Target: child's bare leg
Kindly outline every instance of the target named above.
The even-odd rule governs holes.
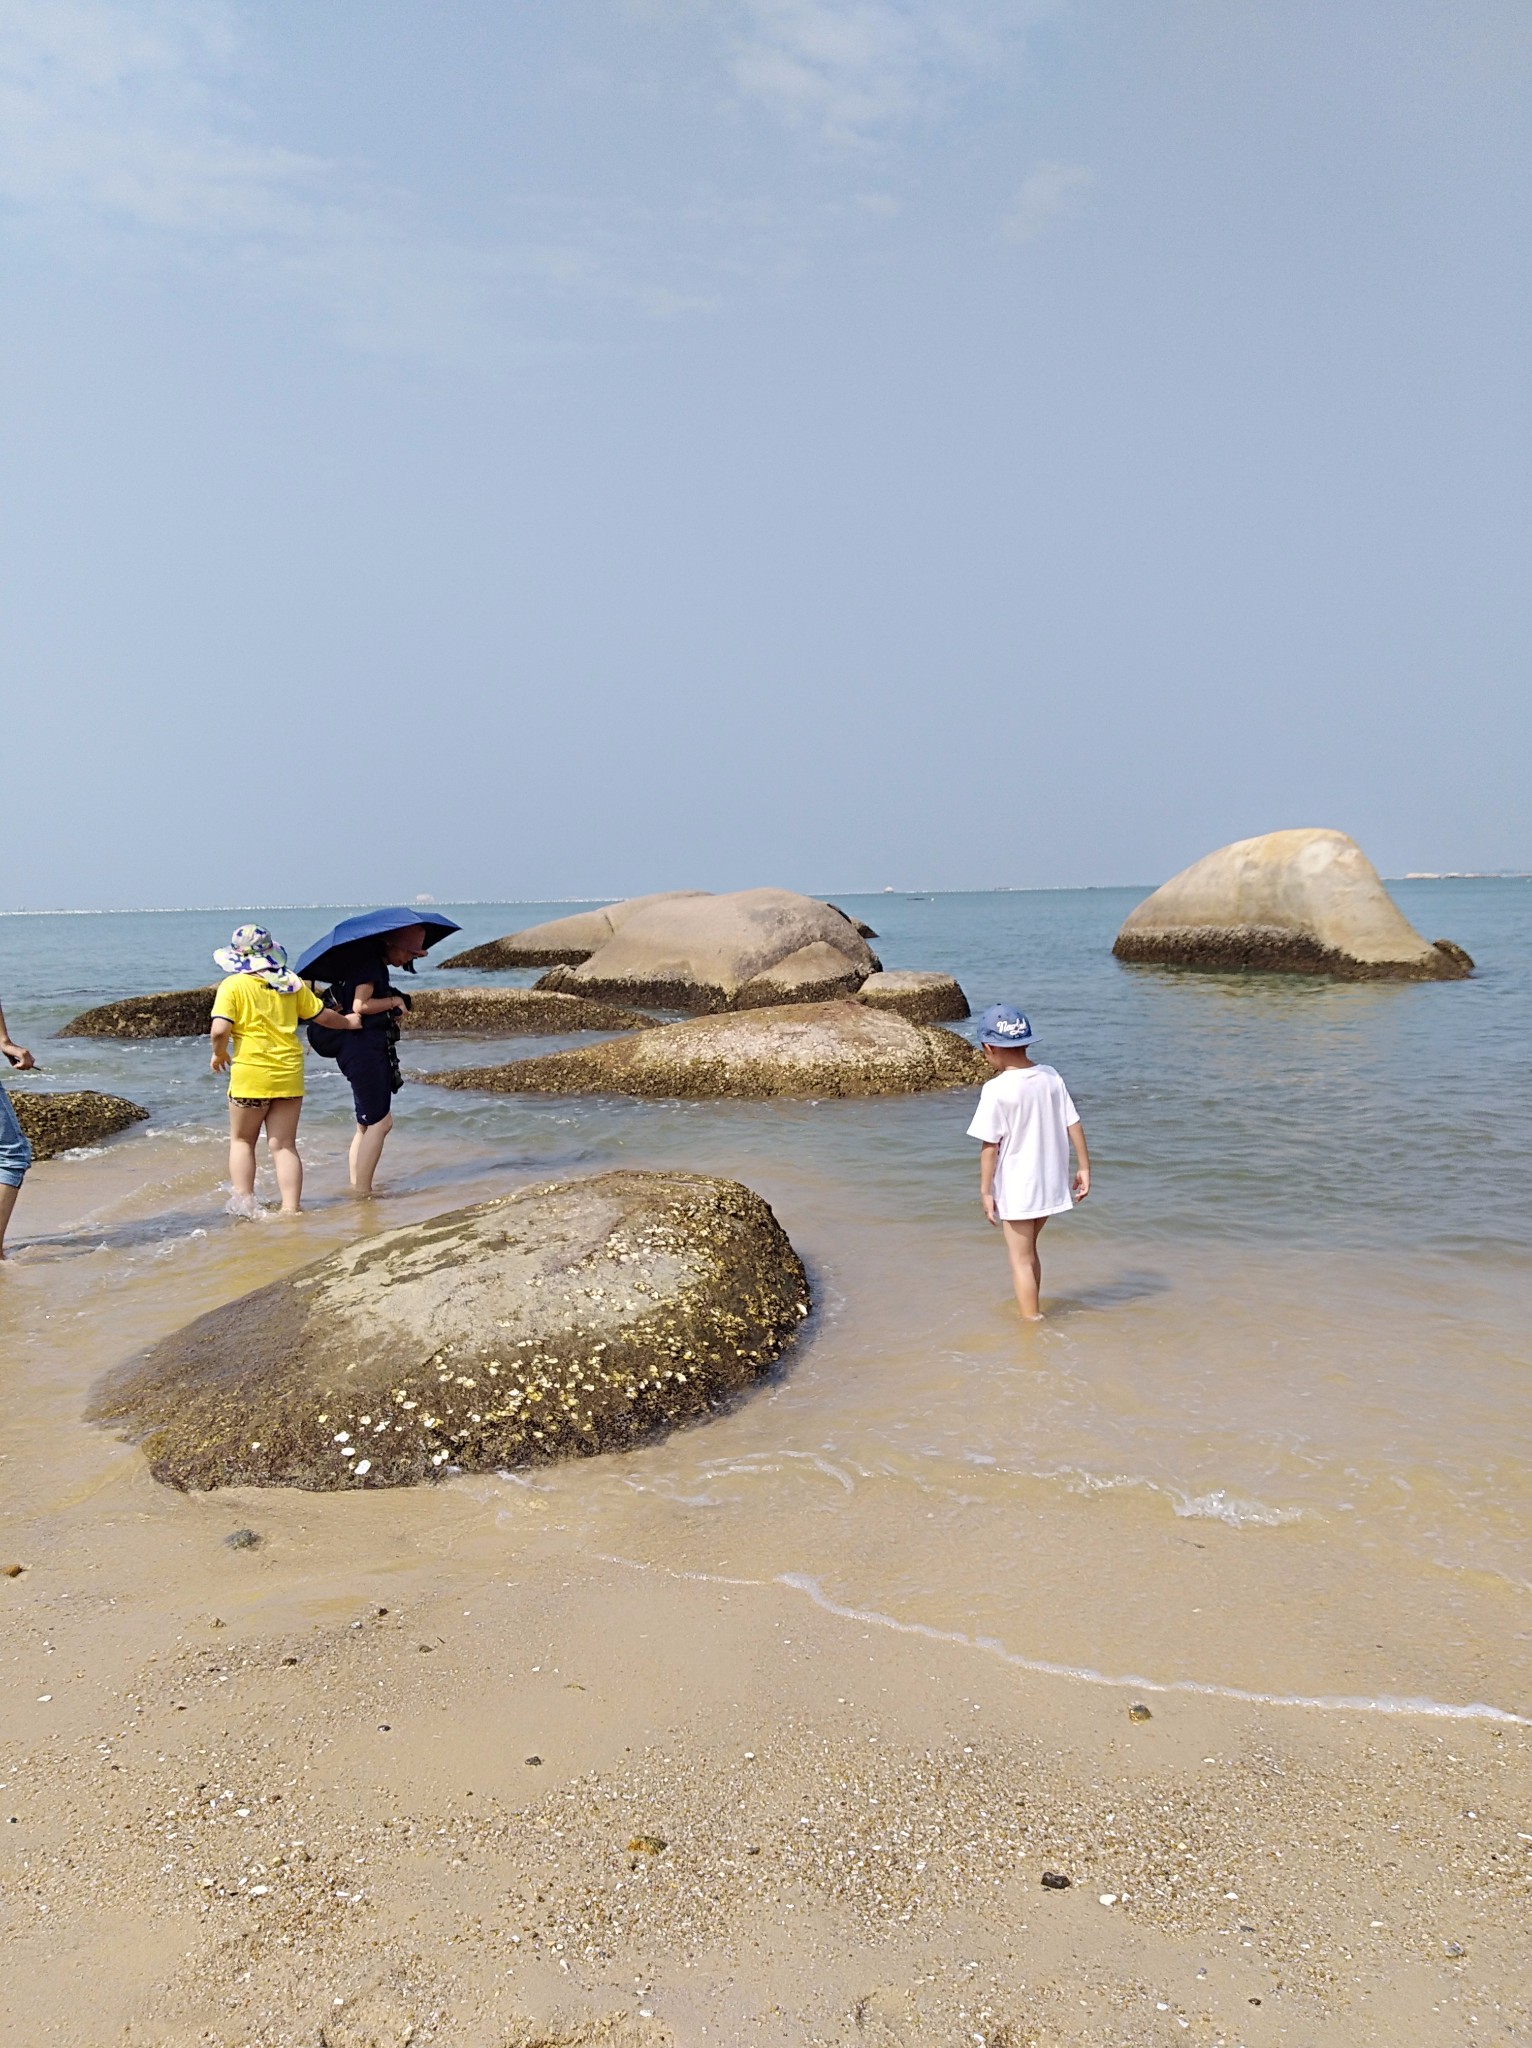
[[[1013,1286],[1022,1318],[1030,1322],[1040,1320],[1039,1297],[1041,1267],[1037,1249],[1037,1238],[1044,1219],[1003,1220],[1001,1226],[1010,1263]]]
[[[302,1106],[302,1097],[275,1099],[267,1112],[265,1128],[281,1199],[282,1214],[300,1213],[303,1174],[301,1157],[297,1151],[296,1138]]]
[[[253,1199],[256,1173],[256,1143],[266,1115],[265,1103],[245,1104],[234,1101],[231,1097],[229,1104],[230,1143],[229,1148],[229,1174],[234,1197],[247,1200]]]
[[[393,1126],[391,1113],[376,1124],[359,1126],[351,1144],[349,1156],[351,1186],[354,1193],[365,1196],[372,1194],[373,1179],[387,1135]]]
[[[5,1234],[20,1191],[18,1187],[0,1183],[0,1259],[5,1258],[4,1245]]]

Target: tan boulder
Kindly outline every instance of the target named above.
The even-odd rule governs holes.
[[[419,1076],[444,1087],[509,1093],[606,1094],[662,1098],[806,1098],[865,1097],[980,1085],[990,1072],[981,1054],[957,1035],[849,999],[711,1015],[612,1040],[596,1046],[488,1067]]]
[[[650,1007],[706,1012],[770,1006],[849,995],[881,964],[847,917],[822,901],[781,889],[765,888],[732,893],[669,899],[634,913],[587,961],[576,967],[555,967],[537,986]]]
[[[70,1149],[94,1144],[148,1118],[151,1112],[128,1100],[97,1091],[42,1091],[12,1088],[9,1095],[20,1127],[31,1144],[35,1160],[46,1160]]]
[[[791,1341],[811,1305],[804,1268],[767,1204],[741,1184],[680,1172],[611,1172],[578,1181],[529,1186],[508,1197],[360,1238],[356,1243],[202,1316],[108,1379],[89,1413],[142,1445],[155,1478],[182,1488],[282,1484],[309,1489],[377,1487],[628,1448],[661,1430],[706,1417],[761,1377]]]
[[[59,1037],[113,1037],[131,1039],[153,1039],[207,1035],[211,1024],[211,1007],[216,984],[198,988],[133,996],[99,1006],[75,1017],[58,1032]]]
[[[583,962],[635,913],[651,906],[705,893],[682,891],[643,895],[553,920],[456,953],[440,962],[441,967],[492,971]]]
[[[1349,979],[1425,980],[1462,978],[1473,970],[1470,956],[1450,941],[1426,942],[1398,909],[1362,850],[1347,835],[1330,829],[1295,829],[1274,832],[1231,844],[1204,857],[1160,887],[1127,917],[1112,949],[1120,960],[1219,970],[1327,974]]]
[[[399,1017],[405,1033],[450,1033],[488,1037],[550,1035],[584,1031],[617,1032],[657,1027],[657,1020],[632,1010],[579,997],[533,989],[493,986],[480,988],[412,989],[412,1009]]]
[[[891,1011],[917,1022],[930,1023],[961,1020],[971,1015],[965,992],[953,977],[940,972],[909,970],[886,970],[867,977],[857,993],[857,1000],[874,1008]]]

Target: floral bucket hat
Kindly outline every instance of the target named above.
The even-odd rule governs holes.
[[[279,993],[296,994],[303,984],[300,977],[289,969],[285,950],[266,929],[255,925],[242,925],[233,932],[229,947],[215,949],[213,956],[216,965],[228,975],[250,974],[255,976]]]

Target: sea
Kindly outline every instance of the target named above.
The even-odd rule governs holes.
[[[971,1643],[986,1656],[1144,1695],[1181,1689],[1256,1698],[1311,1712],[1532,1717],[1532,880],[1451,878],[1390,885],[1418,929],[1465,945],[1478,965],[1467,982],[1404,986],[1123,967],[1111,957],[1112,936],[1144,888],[834,897],[873,928],[884,965],[951,971],[973,1004],[1020,1002],[1082,1112],[1096,1176],[1088,1202],[1044,1235],[1044,1323],[1018,1324],[1001,1246],[979,1209],[971,1091],[860,1101],[682,1103],[489,1095],[406,1086],[371,1207],[344,1196],[350,1094],[332,1064],[312,1058],[302,1131],[307,1211],[297,1222],[228,1217],[223,1092],[201,1041],[119,1042],[57,1037],[71,1016],[106,999],[216,979],[211,953],[237,921],[268,923],[294,956],[345,912],[335,907],[0,916],[0,1000],[41,1070],[10,1085],[109,1090],[150,1110],[130,1134],[35,1168],[19,1204],[0,1285],[0,1544],[34,1556],[130,1539],[137,1522],[211,1511],[148,1480],[140,1453],[81,1420],[94,1379],[170,1328],[357,1237],[539,1181],[626,1167],[683,1167],[742,1180],[768,1199],[810,1270],[815,1313],[775,1373],[725,1414],[632,1452],[528,1472],[463,1475],[394,1496],[388,1511],[425,1546],[441,1516],[496,1569],[528,1541],[632,1567],[637,1598],[647,1573],[777,1584],[864,1625]],[[575,1042],[413,1038],[402,1047],[408,1071],[509,1059]],[[445,904],[468,945],[568,912],[567,904]],[[531,981],[424,967],[421,985]],[[320,1495],[304,1511],[334,1517],[341,1542],[347,1500]]]

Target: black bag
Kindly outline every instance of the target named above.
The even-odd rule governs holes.
[[[335,1059],[345,1043],[353,1037],[354,1033],[312,1022],[305,1029],[311,1048],[321,1057]],[[397,1054],[394,1050],[401,1035],[396,1014],[387,1014],[385,1028],[389,1038],[392,1084],[395,1093],[403,1084],[399,1072]],[[335,1000],[333,988],[322,996],[327,1008],[338,1009],[343,1006]],[[401,991],[394,992],[401,994],[406,1008],[412,1007],[410,995]]]

